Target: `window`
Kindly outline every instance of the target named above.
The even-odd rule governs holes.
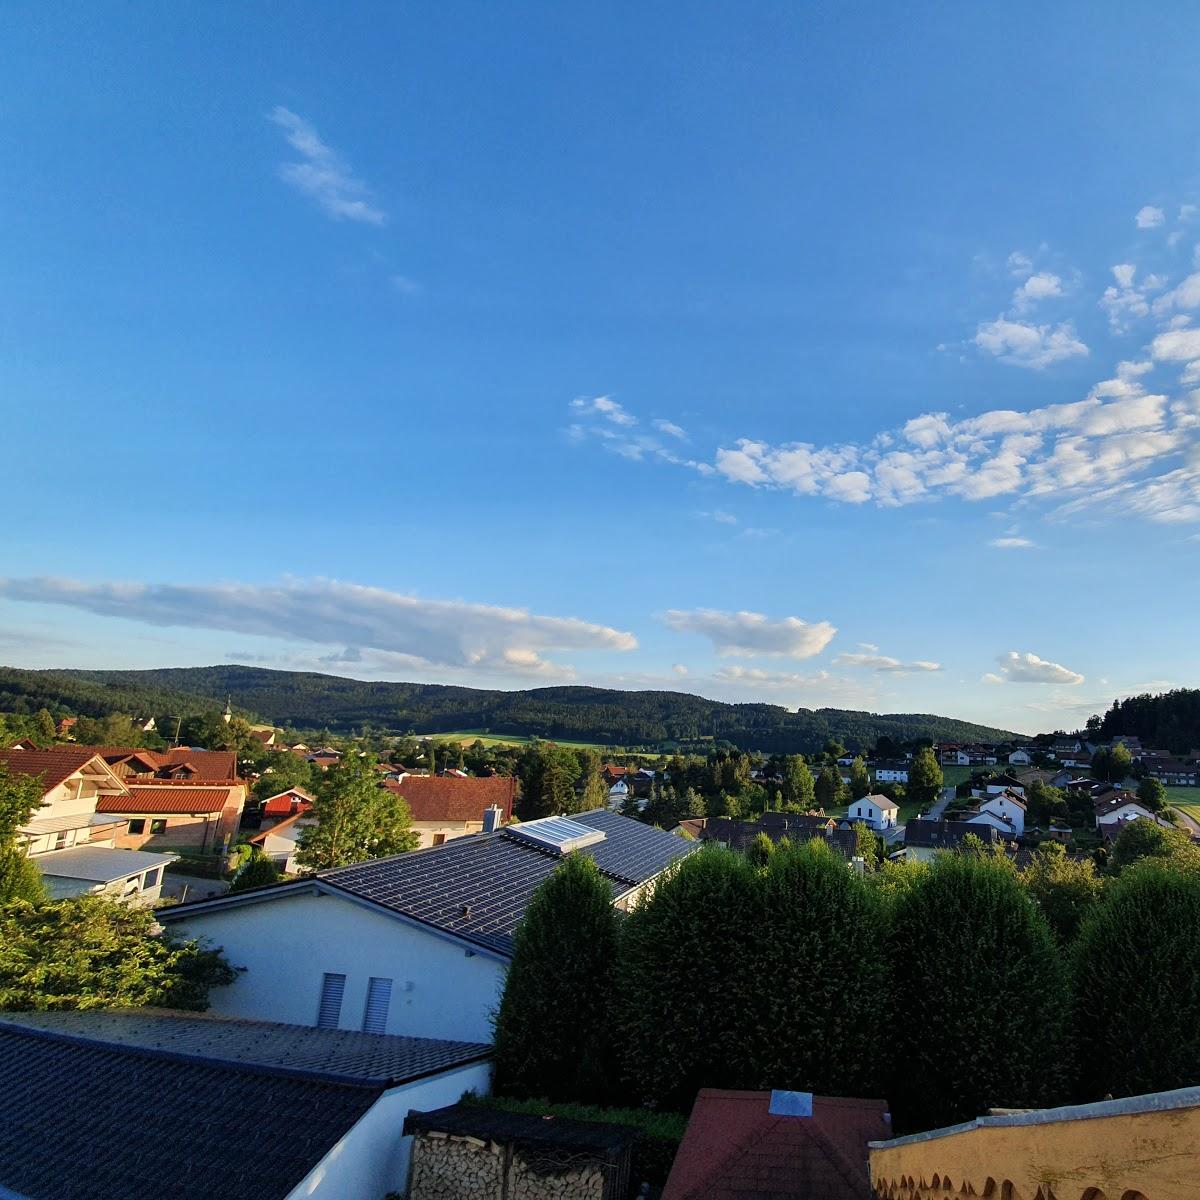
[[[385,1033],[393,981],[389,978],[370,977],[362,1027],[364,1032],[373,1033]]]
[[[65,848],[68,843],[68,833],[65,831],[59,831],[56,836],[54,846],[55,851]]]
[[[446,840],[446,835],[443,833],[435,833],[433,835],[432,846],[439,846],[444,844]]]
[[[128,823],[128,834],[133,835],[140,835],[144,833],[146,824],[145,819],[131,819]]]
[[[152,819],[150,825],[150,834],[160,834],[166,831],[167,825],[167,819],[159,818],[157,819]]]
[[[152,888],[158,885],[160,876],[161,868],[156,868],[146,872],[144,877],[143,888],[148,889]]]
[[[337,1028],[339,1020],[346,979],[346,974],[324,973],[317,1022],[318,1028]]]

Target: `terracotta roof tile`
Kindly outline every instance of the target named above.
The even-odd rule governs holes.
[[[48,791],[66,780],[97,756],[96,751],[89,747],[69,747],[64,746],[41,750],[0,750],[0,763],[6,764],[11,772],[23,775],[42,775],[44,788]]]
[[[178,813],[213,813],[221,811],[241,796],[240,788],[227,787],[174,785],[160,786],[160,780],[151,785],[130,785],[128,797],[102,797],[97,804],[97,812],[127,814]]]
[[[494,805],[502,807],[505,820],[511,819],[516,780],[504,777],[462,778],[435,776],[409,776],[400,781],[388,780],[382,785],[407,800],[414,822],[459,821],[482,822],[484,810]]]
[[[870,1195],[867,1142],[892,1136],[884,1101],[812,1097],[812,1116],[805,1117],[771,1114],[771,1093],[701,1089],[663,1194],[663,1200],[750,1200],[754,1197],[803,1198],[807,1200],[866,1200]]]

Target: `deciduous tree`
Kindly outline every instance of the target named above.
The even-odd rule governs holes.
[[[937,798],[944,784],[943,773],[932,747],[922,747],[915,752],[910,768],[907,787],[908,796],[923,807],[933,803]]]
[[[861,756],[856,756],[850,767],[850,782],[849,786],[852,799],[859,799],[871,793],[871,779],[867,768]]]

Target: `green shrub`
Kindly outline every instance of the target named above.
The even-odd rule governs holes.
[[[1169,860],[1147,859],[1124,870],[1082,926],[1075,948],[1073,967],[1073,1022],[1077,1051],[1077,1090],[1081,1100],[1096,1100],[1109,1093],[1118,1097],[1193,1085],[1200,1079],[1200,886],[1200,872]]]

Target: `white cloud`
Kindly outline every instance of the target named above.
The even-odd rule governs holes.
[[[1112,331],[1116,333],[1126,333],[1137,320],[1147,317],[1153,311],[1149,298],[1153,293],[1161,291],[1166,282],[1163,277],[1152,274],[1145,277],[1139,284],[1136,280],[1137,267],[1133,264],[1123,263],[1111,267],[1115,283],[1106,288],[1099,303],[1106,311]],[[1154,303],[1156,307],[1162,303],[1161,299]]]
[[[1163,333],[1155,337],[1151,345],[1151,353],[1155,359],[1169,361],[1188,361],[1200,359],[1200,328],[1180,328]]]
[[[748,657],[757,655],[782,656],[800,659],[812,657],[822,652],[836,634],[836,628],[826,621],[809,623],[795,617],[772,619],[760,613],[699,609],[695,610],[668,610],[663,617],[664,624],[677,632],[698,634],[710,638],[718,655]]]
[[[1148,205],[1140,209],[1134,218],[1138,228],[1145,229],[1160,227],[1164,222],[1165,216],[1161,208]]]
[[[290,146],[302,156],[300,160],[283,164],[279,169],[280,178],[316,202],[334,220],[351,220],[378,226],[386,224],[387,214],[374,203],[369,188],[321,138],[313,126],[297,114],[282,106],[276,106],[267,118],[282,129]]]
[[[637,424],[637,418],[631,414],[618,402],[605,394],[594,397],[578,397],[571,401],[571,408],[581,412],[597,414],[616,425],[627,427]]]
[[[864,642],[860,642],[858,645],[860,649],[869,653],[876,653],[880,650],[878,644]]]
[[[1036,543],[1029,539],[1021,536],[1005,536],[991,539],[988,544],[993,547],[1005,549],[1018,549],[1031,548],[1035,547]]]
[[[941,664],[925,660],[917,660],[907,663],[893,657],[874,653],[841,653],[833,659],[834,666],[845,666],[862,668],[891,673],[935,672],[943,669]]]
[[[687,440],[687,433],[682,427],[675,423],[665,419],[658,418],[651,422],[653,428],[667,435],[680,440]]]
[[[672,666],[672,670],[675,675],[682,677],[688,675],[689,671],[688,667],[686,665],[677,663]]]
[[[985,681],[991,683],[1004,682],[1077,685],[1084,682],[1084,676],[1060,664],[1045,660],[1034,654],[1013,651],[998,657],[1000,668],[999,673],[990,673],[984,676]]]
[[[1017,312],[1027,312],[1042,300],[1064,296],[1063,282],[1060,277],[1050,272],[1039,272],[1029,276],[1013,293],[1012,303]]]
[[[63,605],[108,617],[119,617],[156,626],[180,626],[347,647],[352,653],[369,652],[376,662],[420,663],[510,674],[560,676],[571,669],[542,657],[544,651],[573,650],[629,651],[638,646],[634,634],[577,619],[537,615],[524,610],[453,600],[431,600],[371,587],[326,580],[267,585],[182,585],[127,583],[88,584],[67,579],[37,578],[33,579],[0,579],[0,597],[27,602]]]
[[[1089,354],[1088,348],[1079,338],[1070,322],[1065,322],[1054,325],[1036,325],[1002,316],[992,321],[980,323],[973,341],[978,348],[1011,365],[1039,370],[1061,361]]]

